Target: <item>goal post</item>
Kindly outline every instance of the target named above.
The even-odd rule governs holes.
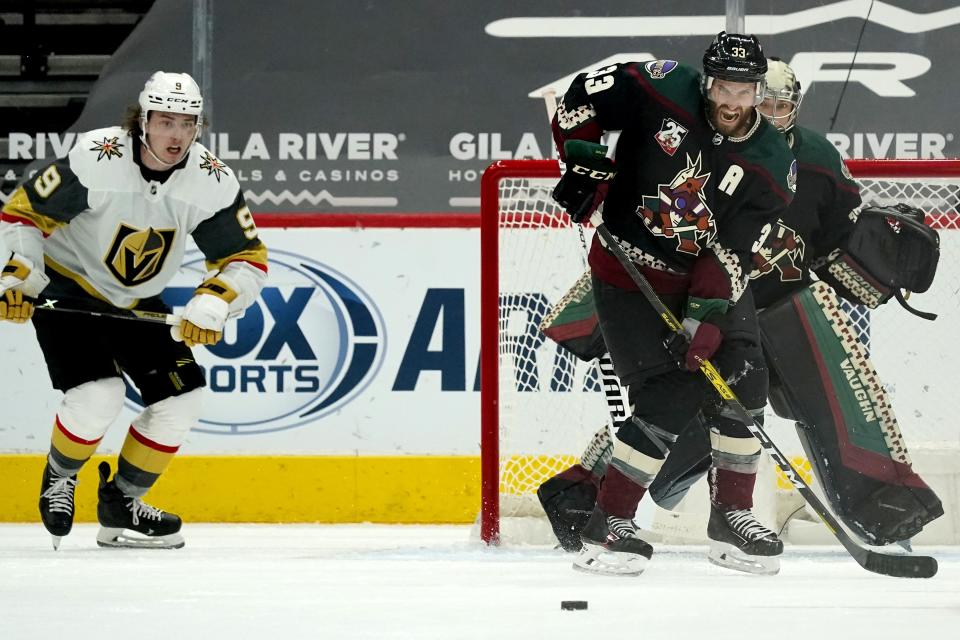
[[[481,333],[480,365],[481,389],[481,539],[489,543],[499,543],[500,525],[500,439],[499,435],[500,377],[499,367],[500,357],[500,230],[506,222],[501,214],[501,187],[507,180],[516,179],[545,183],[559,179],[560,174],[559,163],[554,160],[528,160],[524,161],[497,161],[487,168],[481,178],[481,307],[480,311]],[[549,212],[536,200],[531,197],[529,213],[534,217],[543,216],[548,227],[551,221]]]
[[[598,426],[610,421],[595,364],[581,362],[542,336],[537,326],[547,312],[587,269],[583,233],[588,244],[593,230],[575,226],[550,195],[561,173],[557,160],[501,160],[490,165],[481,178],[481,487],[480,538],[490,544],[500,543],[503,523],[511,518],[544,520],[534,493],[542,481],[576,461]],[[904,434],[911,449],[937,446],[960,447],[948,409],[927,404],[923,398],[946,388],[930,382],[949,375],[960,358],[960,349],[951,345],[932,349],[934,331],[892,302],[876,310],[848,307],[888,387],[894,390],[894,409],[907,418]],[[960,201],[960,160],[889,160],[858,159],[845,161],[852,175],[860,184],[865,203],[888,204],[905,201],[926,211],[928,222],[941,233],[941,261],[934,285],[919,306],[940,313],[937,329],[960,324],[960,219],[957,212]]]

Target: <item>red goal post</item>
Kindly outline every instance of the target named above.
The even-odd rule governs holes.
[[[537,334],[536,326],[544,314],[586,269],[582,237],[549,195],[561,172],[557,160],[504,160],[491,164],[481,179],[481,490],[480,538],[489,543],[500,542],[502,520],[509,517],[528,518],[541,517],[534,492],[541,481],[577,460],[592,433],[609,418],[592,364],[574,362]],[[960,323],[960,234],[952,233],[945,243],[943,230],[960,230],[960,160],[916,160],[858,159],[845,162],[852,175],[860,182],[865,202],[884,204],[907,201],[925,210],[929,224],[941,231],[942,253],[939,271],[931,295],[940,303],[941,327]],[[892,303],[871,315],[865,310],[851,307],[851,318],[876,342],[888,323],[894,336],[905,313]],[[935,443],[950,439],[937,430],[944,419],[934,410],[933,423],[906,434],[912,443]],[[932,376],[960,358],[960,352],[941,354],[936,362],[913,363],[918,372]],[[907,350],[917,348],[884,338],[874,358],[901,363],[897,347]],[[920,412],[918,406],[898,406],[900,412]],[[881,373],[898,367],[877,365]],[[893,314],[886,307],[897,307]]]

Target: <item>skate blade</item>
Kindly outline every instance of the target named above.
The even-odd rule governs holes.
[[[776,575],[780,569],[779,556],[755,556],[746,554],[730,544],[711,541],[708,559],[714,565],[738,571],[759,575]]]
[[[156,549],[176,549],[184,547],[185,541],[179,532],[164,536],[148,537],[137,534],[133,535],[123,528],[111,528],[101,527],[97,537],[97,544],[102,547],[113,548]]]
[[[51,535],[51,540],[54,551],[58,551],[62,540],[62,536]]]
[[[573,563],[573,569],[580,571],[598,575],[621,576],[638,576],[643,572],[648,561],[645,557],[635,554],[610,551],[600,545],[585,543],[583,550]]]

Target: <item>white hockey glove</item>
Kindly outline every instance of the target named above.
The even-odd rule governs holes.
[[[195,291],[193,296],[184,309],[179,325],[171,326],[171,333],[174,340],[182,341],[189,347],[200,345],[213,345],[220,341],[225,323],[230,314],[230,305],[238,296],[236,288],[229,278],[219,272],[206,279]]]
[[[12,252],[0,275],[0,320],[10,321],[16,323],[25,323],[32,317],[34,310],[33,301],[48,284],[49,279],[42,270],[34,268],[32,261],[17,253]]]

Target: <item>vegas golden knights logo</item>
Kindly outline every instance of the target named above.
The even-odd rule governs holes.
[[[114,240],[104,260],[109,270],[123,285],[131,287],[142,284],[157,275],[161,270],[170,250],[176,229],[152,229],[140,230],[125,224],[121,223]]]

